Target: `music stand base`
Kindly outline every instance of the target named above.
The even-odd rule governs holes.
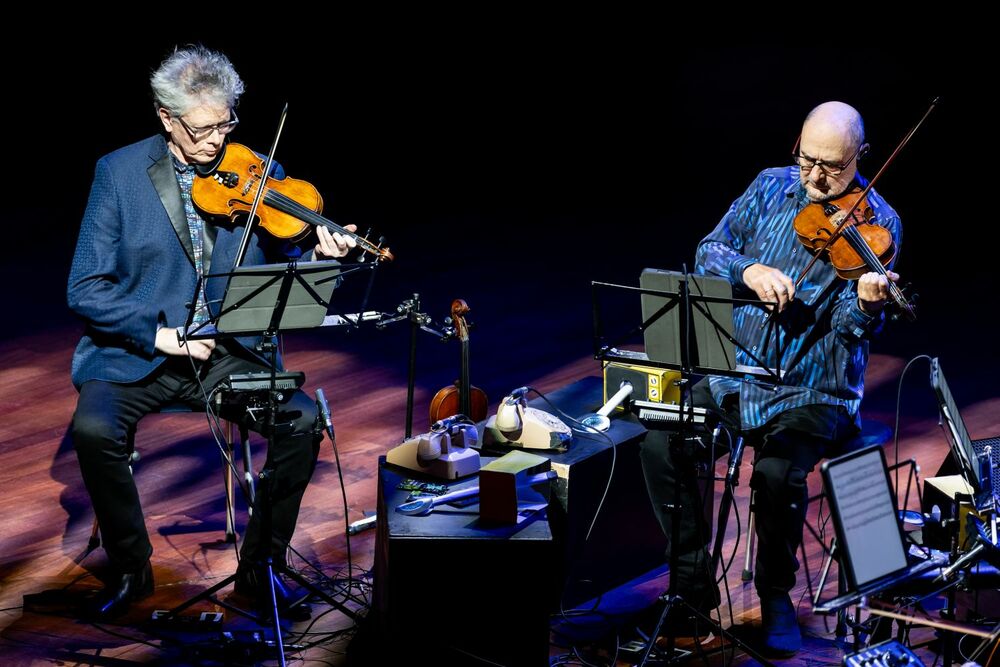
[[[704,623],[706,630],[715,634],[720,640],[720,648],[705,653],[723,649],[727,644],[734,645],[761,663],[767,665],[772,663],[742,640],[738,638],[730,631],[722,628],[721,625],[683,599],[680,595],[665,594],[659,598],[665,603],[651,637],[647,639],[645,651],[637,665],[671,664],[687,657],[691,652],[683,649],[677,649],[674,645],[675,637],[669,635],[667,650],[671,657],[663,656],[663,651],[656,645],[656,641],[665,622],[667,617],[675,606],[679,606],[698,618],[698,624]],[[650,662],[650,655],[655,651],[661,656]]]

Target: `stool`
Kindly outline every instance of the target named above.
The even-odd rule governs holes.
[[[234,483],[232,467],[228,464],[233,460],[234,446],[234,427],[238,429],[244,471],[242,485],[251,506],[255,498],[255,487],[248,431],[245,426],[235,424],[226,420],[226,431],[224,441],[225,453],[219,453],[222,459],[226,502],[226,517],[225,542],[234,544],[237,540],[235,526]],[[128,453],[129,469],[132,473],[133,465],[142,458],[135,446],[135,439],[138,423],[131,425],[126,437],[126,449]],[[197,411],[182,403],[169,403],[148,414],[192,413]],[[93,550],[100,546],[100,529],[96,515],[93,522],[91,535],[88,542],[88,550]],[[252,514],[252,507],[247,511]]]
[[[892,439],[892,429],[880,422],[863,419],[861,432],[852,438],[839,443],[839,454],[841,455],[875,445],[882,446]],[[751,491],[749,513],[747,545],[744,566],[741,576],[742,582],[748,582],[754,580],[754,573],[753,569],[755,544],[755,508],[754,503],[755,491]]]

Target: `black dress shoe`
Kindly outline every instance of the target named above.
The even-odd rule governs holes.
[[[236,594],[253,602],[254,609],[268,618],[272,611],[271,593],[268,584],[266,566],[252,565],[244,559],[238,566],[234,588]],[[288,620],[297,621],[308,620],[311,616],[311,606],[306,602],[307,594],[292,592],[275,569],[273,578],[279,615]]]
[[[133,573],[121,573],[114,576],[101,591],[84,603],[83,613],[86,618],[96,620],[112,618],[120,615],[127,610],[131,602],[147,597],[153,593],[154,583],[151,565],[148,560],[140,571]]]

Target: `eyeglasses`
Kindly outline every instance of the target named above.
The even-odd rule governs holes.
[[[851,158],[844,163],[840,164],[825,162],[801,153],[798,149],[798,142],[796,142],[796,148],[793,152],[793,158],[803,172],[809,172],[815,167],[819,167],[822,172],[830,176],[836,176],[840,174],[855,160],[865,153],[866,153],[869,145],[866,142],[861,144]]]
[[[173,116],[183,127],[194,142],[199,142],[205,140],[214,132],[218,131],[220,135],[226,135],[233,131],[238,124],[239,120],[234,110],[230,110],[231,119],[228,121],[207,126],[201,127],[191,127],[179,116]]]

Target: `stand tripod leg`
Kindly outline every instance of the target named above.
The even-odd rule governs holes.
[[[835,537],[831,543],[830,550],[824,561],[813,601],[814,604],[818,603],[826,584],[832,562],[839,557],[839,548]],[[845,610],[842,609],[837,612],[837,622],[835,630],[835,636],[838,641],[845,641],[847,634],[847,615]],[[846,585],[844,579],[843,568],[838,568],[838,586],[839,592],[843,592]]]
[[[269,470],[265,469],[260,472],[260,513],[261,529],[260,534],[265,546],[265,560],[275,637],[275,643],[279,657],[279,663],[282,667],[286,666],[281,630],[281,619],[279,613],[274,578],[273,562],[271,553],[273,546],[273,538],[271,494],[272,479],[275,473],[273,469]],[[269,417],[268,442],[269,451],[274,451],[275,415],[277,409],[276,405],[272,405]]]
[[[753,568],[755,555],[756,528],[755,521],[756,512],[754,510],[755,491],[751,491],[749,516],[747,532],[747,543],[743,570],[741,574],[741,580],[746,583],[754,580],[754,572]]]
[[[357,621],[361,618],[359,614],[317,587],[311,582],[298,573],[290,570],[284,571],[284,576],[294,581],[303,588],[307,590],[313,596],[325,602],[345,615],[355,621]]]
[[[236,578],[235,574],[228,576],[197,595],[170,610],[165,619],[173,619],[192,606],[201,601],[206,600],[214,600],[215,593],[225,587],[234,582]]]
[[[414,407],[416,364],[418,322],[411,315],[410,320],[411,325],[408,367],[407,401],[406,408],[405,438],[408,439],[412,436],[412,431]],[[419,311],[419,294],[413,294],[414,312]]]
[[[668,615],[675,604],[679,603],[684,604],[683,600],[679,597],[668,593],[660,598],[665,601],[665,606],[650,636],[646,642],[646,647],[639,662],[636,667],[642,667],[646,665],[652,652],[655,650],[659,653],[662,653],[656,646],[656,640],[659,636],[663,625]],[[674,637],[672,632],[668,637],[667,655],[672,659],[674,655]]]
[[[848,612],[846,608],[837,611],[837,622],[835,630],[835,637],[840,640],[846,639],[848,626]],[[846,578],[842,567],[838,567],[838,594],[843,593],[846,589]],[[859,645],[859,638],[855,632],[854,639],[854,651],[860,650]]]
[[[234,430],[232,422],[228,422],[225,443],[225,452],[222,458],[226,503],[226,525],[225,540],[228,544],[237,542],[235,524],[234,487],[233,471],[231,466],[233,454],[233,436]]]
[[[243,460],[245,488],[249,502],[248,511],[248,515],[252,517],[253,511],[253,505],[256,499],[256,492],[252,462],[252,456],[250,446],[248,429],[244,426],[240,424],[239,429]]]

